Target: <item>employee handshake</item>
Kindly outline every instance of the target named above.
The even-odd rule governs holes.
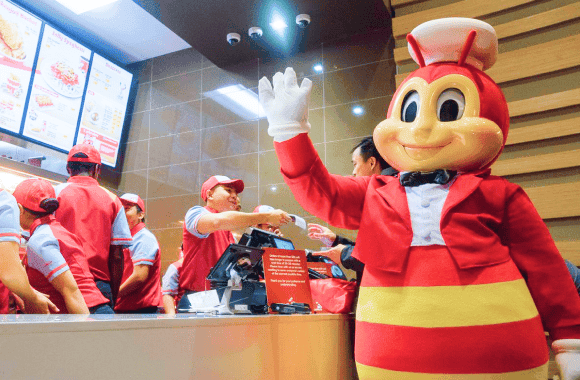
[[[304,79],[299,87],[297,83],[297,79],[295,71],[291,68],[287,68],[284,74],[277,72],[273,78],[273,86],[267,78],[263,77],[259,82],[259,95],[260,101],[265,111],[269,123],[268,134],[274,137],[274,141],[279,142],[285,141],[310,130],[310,124],[308,121],[308,108],[312,86],[312,82],[307,78]]]

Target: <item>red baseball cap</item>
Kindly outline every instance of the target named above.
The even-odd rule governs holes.
[[[88,163],[101,164],[101,157],[98,151],[93,145],[89,144],[77,144],[70,150],[68,155],[67,162],[79,162]]]
[[[267,205],[258,205],[253,211],[254,213],[269,212],[276,210],[272,207]]]
[[[244,188],[244,184],[242,180],[238,179],[231,179],[228,177],[220,175],[214,175],[204,182],[201,189],[201,196],[204,201],[207,201],[207,191],[212,189],[218,185],[231,185],[235,189],[237,193],[242,193]]]
[[[120,199],[123,205],[136,205],[143,211],[145,211],[144,202],[137,194],[127,193],[120,197]]]
[[[21,182],[15,189],[13,195],[18,203],[30,210],[37,212],[45,212],[48,211],[40,206],[46,199],[57,201],[55,191],[51,183],[43,179],[35,178],[27,179]]]

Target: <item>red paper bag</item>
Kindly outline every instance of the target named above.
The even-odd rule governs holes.
[[[357,287],[356,282],[347,281],[336,278],[328,278],[326,279],[311,279],[310,284],[313,301],[321,305],[323,309],[331,313],[348,313],[352,311]]]

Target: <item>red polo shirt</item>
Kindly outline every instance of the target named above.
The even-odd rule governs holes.
[[[129,294],[118,298],[115,307],[115,311],[130,311],[159,305],[161,299],[160,280],[160,252],[158,243],[154,235],[146,228],[144,223],[139,223],[130,230],[133,237],[133,243],[130,247],[123,250],[124,254],[124,270],[122,280],[122,284],[132,275],[134,266],[139,265],[146,265],[150,266],[148,277],[139,289]]]
[[[131,245],[132,239],[123,206],[117,196],[99,185],[95,178],[84,176],[73,176],[64,184],[59,185],[55,189],[60,206],[55,214],[58,221],[68,230],[78,237],[81,241],[91,270],[96,280],[111,281],[108,266],[109,249],[111,245]]]
[[[60,313],[67,313],[66,305],[62,296],[50,283],[61,274],[70,270],[86,303],[88,308],[109,302],[98,289],[91,273],[79,239],[60,225],[53,215],[37,219],[30,228],[30,238],[28,242],[27,253],[24,263],[31,286],[43,293],[49,295],[49,299],[60,309]]]
[[[212,268],[217,262],[227,247],[235,241],[230,231],[216,231],[212,233],[203,235],[197,232],[197,222],[202,215],[209,213],[217,213],[217,211],[209,207],[195,206],[187,212],[184,225],[183,240],[183,246],[184,258],[179,280],[179,288],[184,291],[200,291],[209,290],[209,283],[206,278]]]

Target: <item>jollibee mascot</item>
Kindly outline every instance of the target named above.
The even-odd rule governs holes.
[[[497,54],[497,39],[494,29],[485,22],[469,19],[451,18],[427,22],[415,28],[407,38],[411,56],[421,67],[408,76],[393,96],[386,119],[375,128],[373,137],[378,150],[388,163],[401,172],[399,176],[345,177],[329,174],[309,139],[308,106],[311,83],[307,78],[298,86],[295,72],[290,68],[273,76],[273,85],[264,77],[259,82],[260,99],[268,117],[269,127],[285,180],[304,209],[336,227],[359,230],[354,256],[365,264],[356,315],[355,358],[360,379],[547,379],[549,354],[544,331],[549,331],[563,379],[580,379],[580,300],[566,267],[545,225],[524,190],[500,177],[490,175],[490,166],[498,157],[506,141],[509,125],[508,106],[499,87],[483,72],[494,64]]]

